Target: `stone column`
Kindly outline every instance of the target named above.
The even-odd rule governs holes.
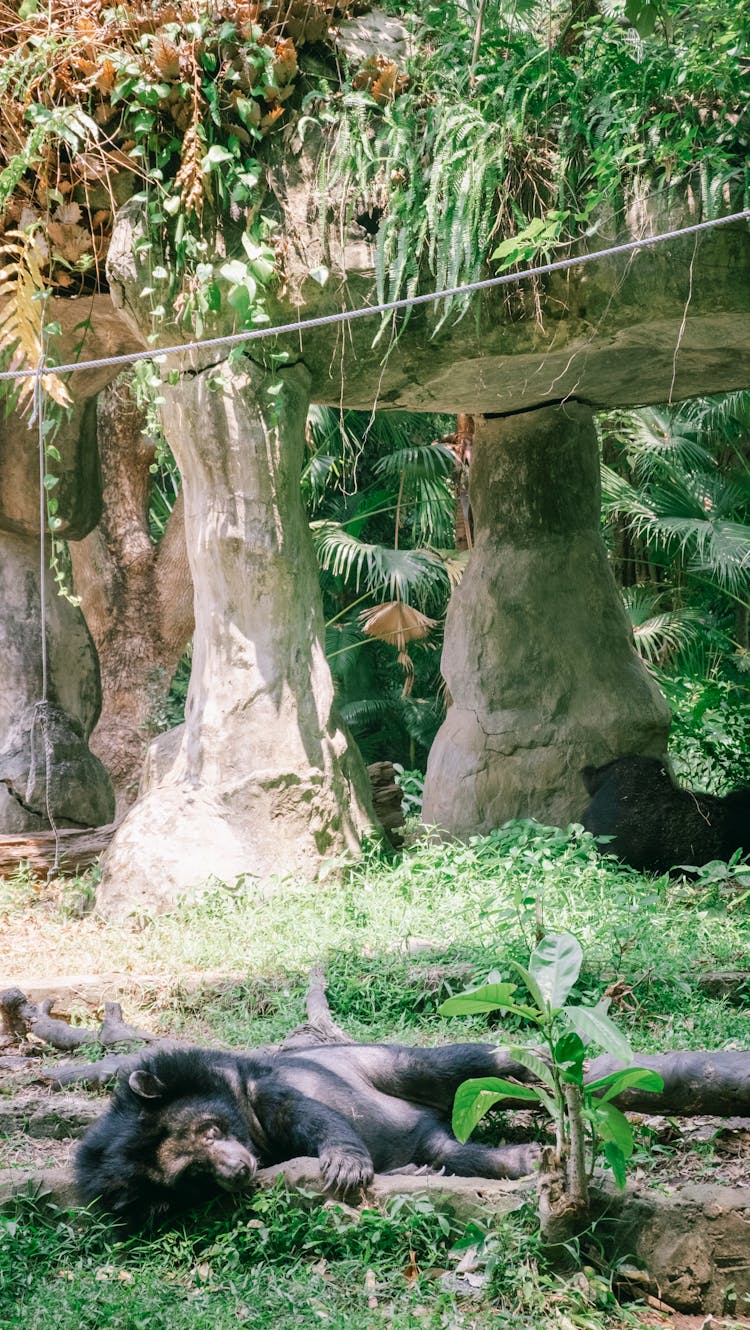
[[[194,582],[195,626],[193,665],[184,726],[152,744],[139,796],[106,854],[98,904],[109,917],[164,908],[213,877],[230,884],[242,879],[250,889],[270,889],[289,874],[311,879],[331,858],[358,847],[360,830],[371,822],[368,787],[362,759],[334,716],[332,680],[324,654],[322,612],[315,559],[299,488],[310,377],[301,363],[270,373],[246,357],[182,375],[178,385],[164,388],[163,427],[182,473],[188,553]]]
[[[58,594],[51,571],[46,580],[48,683],[44,729],[38,706],[43,694],[39,513],[39,469],[36,431],[29,431],[26,422],[11,412],[0,424],[0,671],[0,834],[49,829],[51,816],[57,826],[95,826],[110,822],[114,813],[114,797],[107,772],[86,744],[99,714],[101,699],[97,657],[80,610]],[[54,468],[58,481],[60,535],[75,540],[97,523],[100,503],[95,434],[93,428],[93,398],[82,391],[74,407],[62,422],[54,441],[60,457]]]
[[[431,751],[425,785],[423,820],[458,836],[487,832],[509,819],[532,817],[543,823],[564,825],[580,816],[587,800],[580,769],[627,753],[664,754],[669,724],[667,704],[633,648],[631,629],[601,543],[599,458],[591,411],[581,404],[570,402],[502,418],[488,418],[479,424],[473,448],[470,487],[476,544],[448,612],[442,667],[452,701]]]

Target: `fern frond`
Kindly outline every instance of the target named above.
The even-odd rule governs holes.
[[[8,356],[8,369],[15,370],[35,367],[43,357],[43,329],[45,281],[41,272],[39,258],[33,236],[17,231],[8,231],[0,251],[0,259],[7,260],[0,270],[0,352]],[[66,408],[72,404],[67,388],[59,376],[48,370],[41,377],[42,389],[59,405]],[[17,403],[21,412],[29,408],[33,399],[35,379],[31,376],[19,380]]]

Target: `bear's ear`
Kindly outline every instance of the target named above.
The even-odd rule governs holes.
[[[165,1091],[165,1086],[154,1074],[144,1069],[136,1069],[129,1075],[128,1082],[131,1089],[138,1097],[146,1099],[157,1099],[162,1097]]]

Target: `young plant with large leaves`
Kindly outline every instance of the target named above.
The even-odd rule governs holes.
[[[569,1001],[582,966],[583,951],[573,934],[547,934],[533,951],[527,968],[515,961],[510,962],[530,997],[528,1002],[518,995],[519,985],[492,975],[488,983],[448,999],[439,1009],[441,1015],[471,1015],[501,1011],[521,1018],[535,1027],[543,1048],[512,1044],[506,1048],[511,1057],[535,1076],[536,1084],[524,1084],[498,1077],[470,1079],[457,1090],[453,1112],[453,1129],[458,1139],[464,1142],[489,1110],[506,1099],[525,1100],[543,1105],[555,1126],[556,1144],[553,1167],[564,1172],[567,1200],[581,1214],[588,1205],[587,1177],[602,1151],[620,1187],[624,1185],[627,1162],[634,1151],[630,1122],[611,1100],[631,1085],[658,1092],[664,1085],[655,1072],[634,1065],[631,1045],[608,1014],[609,999],[605,998],[592,1007]],[[596,1045],[628,1065],[594,1081],[584,1081],[584,1062],[589,1045]]]

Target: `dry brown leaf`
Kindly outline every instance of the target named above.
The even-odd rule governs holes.
[[[269,110],[267,114],[263,115],[260,121],[259,127],[263,131],[270,129],[276,121],[284,112],[283,106],[277,105]]]
[[[286,37],[276,42],[274,53],[274,60],[272,64],[272,72],[277,85],[284,86],[293,80],[297,72],[297,54],[294,42]]]
[[[50,220],[47,230],[48,235],[53,247],[52,260],[60,259],[74,266],[86,254],[92,252],[92,240],[89,232],[78,226],[63,226]]]
[[[156,36],[150,49],[150,58],[158,73],[161,77],[169,81],[179,78],[180,72],[180,51],[176,44],[164,33],[160,32]]]
[[[365,610],[358,616],[364,633],[396,648],[398,652],[398,661],[405,673],[402,696],[406,697],[411,693],[414,679],[414,665],[406,648],[409,642],[424,639],[438,623],[399,600],[385,603],[374,610]]]
[[[413,1283],[417,1281],[419,1277],[420,1271],[416,1260],[416,1256],[415,1252],[410,1250],[409,1257],[409,1262],[403,1271],[404,1277],[409,1283]]]
[[[187,130],[183,142],[181,165],[176,177],[176,182],[180,188],[183,205],[188,213],[201,211],[206,185],[206,181],[201,170],[201,163],[204,152],[204,145],[198,133],[197,123],[193,122]]]
[[[106,57],[99,66],[96,74],[93,79],[94,86],[101,92],[107,95],[111,92],[115,84],[116,70],[114,63]]]
[[[42,340],[43,302],[37,298],[46,288],[32,237],[20,232],[7,232],[5,243],[0,248],[0,258],[7,260],[0,271],[0,349],[10,353],[9,370],[34,368],[41,359],[43,347]],[[71,406],[71,399],[64,383],[53,372],[46,372],[41,380],[43,390],[61,406]],[[33,400],[35,381],[32,376],[19,381],[18,404],[20,412],[28,409]]]
[[[437,621],[431,619],[416,609],[398,600],[384,603],[374,609],[363,610],[359,616],[363,632],[402,651],[408,643],[426,638],[437,625]]]
[[[383,105],[392,100],[407,88],[409,83],[408,77],[400,72],[396,63],[380,55],[371,55],[362,65],[353,78],[352,85],[354,89],[368,91],[379,104]]]

